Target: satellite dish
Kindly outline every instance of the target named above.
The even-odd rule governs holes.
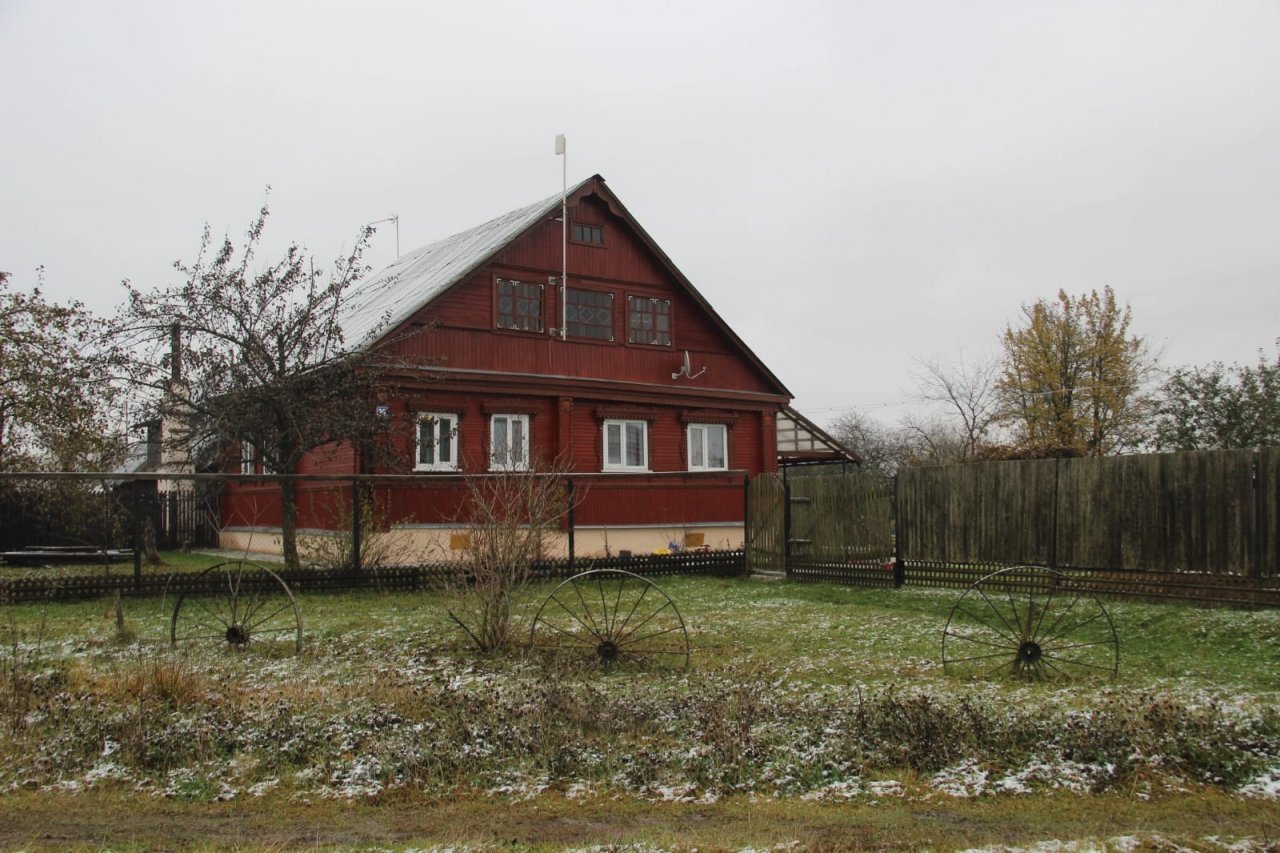
[[[692,371],[690,356],[688,350],[684,350],[682,365],[678,371],[672,374],[672,379],[675,380],[682,377],[690,379],[694,379],[700,376],[706,372],[707,368],[705,366],[695,374]]]

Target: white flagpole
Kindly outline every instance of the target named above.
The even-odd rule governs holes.
[[[562,341],[567,339],[567,253],[568,231],[567,206],[567,165],[566,138],[564,134],[558,134],[555,139],[555,154],[562,157],[562,275],[560,280],[562,317],[560,327],[560,336]]]

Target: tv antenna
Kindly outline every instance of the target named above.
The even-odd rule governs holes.
[[[395,226],[397,260],[400,256],[399,220],[398,214],[390,214],[388,217],[368,223],[368,227],[387,222],[393,222]]]

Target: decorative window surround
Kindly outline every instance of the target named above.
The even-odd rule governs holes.
[[[529,415],[507,413],[505,414],[493,414],[490,419],[490,469],[497,471],[522,471],[528,469],[529,449]]]
[[[501,278],[497,278],[495,286],[495,326],[500,329],[539,333],[543,332],[543,311],[544,285]]]
[[[635,296],[627,296],[627,342],[633,344],[670,347],[672,343],[671,303],[670,299],[663,299]]]
[[[648,422],[644,420],[620,420],[608,419],[603,422],[603,470],[607,472],[649,472],[647,442]]]
[[[414,471],[459,471],[458,456],[458,415],[454,413],[419,413],[417,427]]]
[[[565,320],[568,337],[583,340],[609,342],[614,341],[614,322],[613,313],[614,295],[606,291],[586,290],[568,287],[566,291]]]

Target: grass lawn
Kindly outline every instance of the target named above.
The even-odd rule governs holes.
[[[1280,838],[1280,614],[1125,602],[1107,604],[1121,640],[1120,675],[1062,684],[960,679],[941,670],[938,645],[957,591],[879,590],[683,577],[658,581],[683,613],[692,646],[691,670],[614,672],[511,655],[481,659],[468,652],[440,593],[300,595],[305,644],[299,657],[253,646],[235,653],[212,641],[173,649],[167,642],[173,600],[126,600],[123,638],[110,602],[10,606],[0,626],[0,848],[136,847],[269,849],[461,847],[554,849],[617,845],[636,849],[849,848],[1008,849],[1057,840],[1082,842],[1074,849],[1265,849]],[[551,591],[548,584],[521,603],[525,618]]]
[[[107,575],[114,576],[132,576],[134,572],[133,561],[127,560],[122,562],[102,563],[68,563],[43,566],[20,566],[0,565],[0,580],[12,579]],[[162,552],[161,556],[163,564],[159,566],[142,565],[145,574],[163,574],[200,571],[230,558],[207,553]]]

